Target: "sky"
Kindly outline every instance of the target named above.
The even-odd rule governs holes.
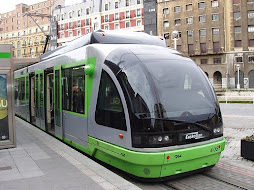
[[[30,5],[36,3],[43,1],[44,0],[1,0],[0,13],[5,13],[10,11],[15,10],[15,5],[22,3]],[[69,5],[79,3],[83,1],[81,0],[65,0],[65,5],[67,6]]]

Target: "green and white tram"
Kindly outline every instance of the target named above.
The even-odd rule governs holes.
[[[171,176],[214,166],[219,160],[220,155],[226,145],[223,136],[223,123],[219,105],[212,87],[203,71],[189,58],[184,57],[177,51],[167,48],[163,39],[142,33],[131,33],[100,30],[81,37],[65,46],[60,47],[53,51],[43,55],[40,62],[22,69],[15,72],[15,98],[16,114],[27,121],[78,149],[100,160],[137,177],[149,179],[163,179]]]

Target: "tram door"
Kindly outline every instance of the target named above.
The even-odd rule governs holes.
[[[61,65],[60,67],[59,65],[54,67],[54,115],[55,121],[54,119],[55,131],[55,136],[60,139],[64,138],[63,137],[62,119],[62,96],[61,79]]]
[[[35,113],[36,123],[35,121],[36,126],[37,126],[42,129],[45,130],[45,123],[44,100],[44,71],[39,71],[35,72]]]
[[[46,107],[46,111],[47,131],[52,134],[54,135],[55,133],[54,116],[54,112],[53,103],[54,99],[53,88],[54,88],[53,84],[53,80],[54,74],[52,73],[48,73],[46,79],[46,101],[47,99]]]
[[[30,99],[31,105],[30,103],[31,107],[30,109],[31,111],[31,121],[34,125],[36,124],[35,109],[35,83],[36,85],[35,81],[35,77],[32,77],[31,80],[31,101]]]

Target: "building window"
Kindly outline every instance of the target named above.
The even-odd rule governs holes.
[[[187,30],[187,36],[189,37],[193,37],[193,30]]]
[[[119,24],[115,24],[115,29],[117,29],[115,30],[120,29]]]
[[[220,51],[220,46],[219,42],[213,42],[213,50],[215,53]]]
[[[73,37],[73,32],[69,32],[69,37]]]
[[[212,0],[211,2],[211,6],[214,7],[218,7],[218,0]]]
[[[141,4],[141,0],[137,0],[137,4]]]
[[[137,11],[137,15],[138,17],[141,16],[141,9],[137,9],[136,13]]]
[[[254,63],[254,56],[249,56],[248,58],[249,60],[248,61],[252,63]]]
[[[174,12],[177,13],[179,13],[181,11],[181,7],[179,6],[175,6],[174,8]]]
[[[79,29],[77,32],[78,37],[79,36],[81,35],[81,31]]]
[[[81,15],[81,10],[78,10],[78,17],[82,16]]]
[[[73,27],[73,23],[71,21],[69,24],[69,29],[72,29]]]
[[[234,33],[241,33],[241,27],[240,26],[236,26],[235,28],[234,26]]]
[[[141,20],[137,20],[137,26],[141,26],[141,22],[142,24]]]
[[[170,34],[169,33],[165,33],[164,35],[164,39],[170,39]]]
[[[181,25],[181,19],[176,19],[175,22],[175,26]]]
[[[234,19],[237,19],[241,18],[241,13],[239,12],[234,12],[233,15]]]
[[[130,11],[126,11],[125,13],[125,17],[128,18],[130,18]]]
[[[105,11],[108,11],[109,9],[109,4],[105,4]]]
[[[117,2],[119,1],[115,2],[115,9],[119,8],[119,2]]]
[[[205,7],[205,2],[199,2],[198,5],[199,10],[200,9],[204,9]]]
[[[17,24],[19,25],[20,24],[20,20],[17,20]]]
[[[233,4],[240,4],[241,0],[233,0]]]
[[[249,45],[250,47],[254,47],[254,39],[249,39]]]
[[[164,27],[169,27],[169,21],[164,21],[163,24]]]
[[[213,61],[214,64],[221,64],[221,58],[214,58]]]
[[[235,47],[242,47],[242,41],[240,40],[235,40]]]
[[[165,14],[169,14],[169,9],[168,8],[164,8],[163,11],[164,16]]]
[[[200,43],[200,49],[201,53],[207,53],[207,50],[206,43]]]
[[[238,63],[242,63],[243,61],[243,57],[241,56],[237,56],[239,57],[235,57],[236,62]]]
[[[186,18],[186,23],[189,24],[193,24],[193,17],[190,17]]]
[[[89,10],[91,9],[87,8],[86,9],[86,15],[89,15]]]
[[[186,6],[186,10],[189,11],[193,10],[193,5],[191,4],[187,4]]]
[[[199,17],[199,22],[206,22],[206,15],[202,15],[200,16]]]
[[[254,32],[254,26],[248,26],[248,32]]]
[[[253,18],[254,16],[254,11],[248,11],[248,18]]]
[[[125,24],[125,28],[129,28],[130,26],[130,22],[126,22]]]
[[[107,30],[109,30],[109,26],[107,25],[105,25],[104,29]]]
[[[129,0],[126,0],[126,4],[124,5],[129,6]]]
[[[69,18],[71,19],[73,16],[73,12],[69,12]]]
[[[77,25],[77,27],[81,27],[81,20],[78,20]]]
[[[208,63],[208,59],[201,59],[200,62],[202,64],[207,64]]]
[[[192,44],[188,44],[188,54],[189,54],[193,55],[194,53],[194,45]]]
[[[90,25],[90,23],[89,19],[86,19],[86,26]]]
[[[109,16],[107,15],[105,15],[105,22],[109,22]]]
[[[219,19],[219,14],[217,12],[216,14],[212,14],[212,21],[218,21]]]
[[[115,13],[115,20],[119,20],[119,13]]]
[[[90,33],[90,30],[88,29],[86,29],[86,34]]]
[[[206,29],[200,29],[200,36],[206,36]]]
[[[219,28],[213,28],[212,30],[212,34],[215,35],[219,35]]]
[[[62,21],[63,20],[64,20],[65,15],[63,13],[61,16]]]

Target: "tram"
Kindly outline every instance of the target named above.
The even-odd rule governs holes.
[[[162,180],[169,177],[214,166],[219,161],[220,155],[226,145],[223,136],[223,123],[220,108],[214,91],[208,79],[202,70],[189,58],[172,49],[166,47],[164,39],[143,33],[106,31],[99,30],[88,34],[41,56],[40,62],[22,69],[15,71],[15,103],[16,115],[70,145],[97,159],[102,161],[141,179],[158,179]]]

